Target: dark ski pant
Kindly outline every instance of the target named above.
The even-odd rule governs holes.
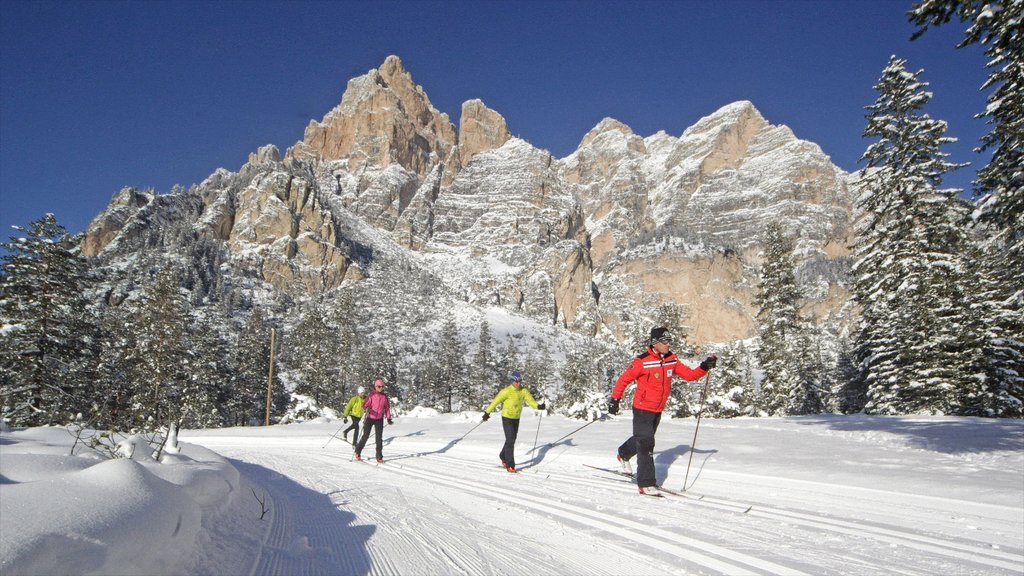
[[[353,416],[351,425],[348,426],[343,432],[343,438],[348,442],[348,433],[353,430],[355,430],[355,433],[351,442],[354,445],[359,439],[359,427],[360,419]]]
[[[508,418],[503,416],[502,419],[505,442],[499,456],[502,461],[510,468],[515,468],[514,446],[517,438],[520,420],[518,419]]]
[[[371,419],[367,417],[363,426],[362,436],[355,448],[355,454],[360,455],[367,442],[371,429],[375,430],[376,452],[376,459],[383,460],[382,449],[382,435],[384,419]]]
[[[625,460],[637,456],[636,480],[639,487],[657,486],[657,482],[653,456],[655,444],[655,434],[661,419],[661,413],[656,413],[633,408],[633,435],[618,448],[618,455]]]

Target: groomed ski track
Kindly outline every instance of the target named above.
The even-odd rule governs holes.
[[[1021,521],[1019,508],[869,488],[734,472],[703,470],[685,497],[642,498],[627,479],[584,467],[596,456],[561,446],[538,455],[538,462],[520,461],[520,474],[510,475],[497,465],[498,443],[480,438],[436,446],[411,436],[392,439],[385,448],[386,464],[351,461],[349,445],[336,441],[322,449],[323,437],[266,438],[255,448],[251,439],[214,436],[188,439],[243,463],[241,470],[255,491],[266,493],[270,512],[257,559],[240,573],[253,575],[286,574],[796,574],[1021,574],[1024,570],[1024,551],[1014,543]],[[673,468],[666,486],[680,490],[683,471]],[[398,450],[399,439],[402,449],[422,444],[422,451]],[[529,448],[520,443],[518,454],[525,455]]]

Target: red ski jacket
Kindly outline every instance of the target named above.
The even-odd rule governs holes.
[[[626,388],[631,382],[636,381],[637,387],[634,395],[633,408],[658,413],[663,411],[671,392],[673,375],[688,381],[696,380],[705,375],[706,371],[700,368],[691,368],[682,363],[672,351],[662,357],[650,347],[646,352],[636,357],[618,379],[612,392],[612,398],[620,400]]]

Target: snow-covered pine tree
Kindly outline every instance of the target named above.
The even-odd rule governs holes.
[[[848,334],[843,334],[837,338],[836,361],[831,367],[833,374],[830,378],[834,383],[833,390],[833,402],[828,405],[830,409],[843,414],[859,413],[864,409],[867,392],[857,367],[853,345]]]
[[[570,346],[566,356],[566,361],[561,370],[562,386],[561,392],[558,397],[558,412],[570,418],[583,419],[592,419],[598,417],[605,404],[606,391],[597,386],[592,376],[594,367],[585,353],[574,346]]]
[[[552,397],[557,396],[557,389],[560,383],[559,375],[554,367],[554,363],[549,350],[544,343],[540,342],[525,358],[521,369],[524,379],[524,385],[539,402],[542,397]]]
[[[134,425],[150,430],[181,421],[183,393],[190,378],[192,367],[188,341],[194,330],[191,308],[185,292],[181,289],[179,272],[171,266],[166,266],[157,274],[154,284],[142,293],[130,325],[133,332],[135,348],[133,368],[134,397],[132,407]]]
[[[487,402],[488,404],[496,393],[509,384],[509,376],[512,372],[517,370],[522,371],[523,368],[518,347],[514,337],[509,337],[504,348],[500,352],[498,360],[497,379],[491,383],[491,390]]]
[[[328,313],[320,300],[312,300],[302,307],[299,320],[289,334],[284,346],[290,366],[300,376],[294,392],[310,397],[319,407],[343,405],[347,400],[338,381],[338,375],[341,369],[338,352],[340,336],[337,328],[329,323]]]
[[[432,407],[442,412],[451,412],[455,409],[464,409],[469,407],[468,400],[469,387],[467,385],[464,351],[459,339],[458,329],[454,319],[449,318],[442,326],[431,363],[432,368],[429,372],[426,384]]]
[[[372,382],[372,368],[369,364],[368,359],[363,357],[364,353],[375,354],[359,330],[361,312],[355,305],[355,293],[351,290],[339,290],[334,293],[329,301],[329,307],[333,321],[332,324],[337,327],[338,335],[335,352],[337,359],[337,376],[336,385],[343,402],[347,402],[359,386],[369,387]],[[344,407],[344,403],[335,406],[340,412]]]
[[[820,337],[813,322],[802,320],[796,336],[794,349],[797,369],[794,385],[790,390],[786,408],[786,414],[797,415],[817,414],[824,411],[826,398],[829,394],[829,389],[826,384],[825,365],[820,347]]]
[[[490,324],[485,317],[481,322],[477,348],[472,360],[469,370],[471,387],[470,391],[469,406],[474,408],[487,405],[493,397],[492,390],[495,382],[501,380],[497,373],[497,362],[490,330]]]
[[[802,326],[798,304],[801,294],[795,275],[794,252],[795,244],[793,240],[786,237],[781,224],[773,222],[766,226],[763,237],[764,255],[759,284],[759,293],[755,302],[759,308],[756,317],[759,324],[760,340],[758,359],[764,375],[761,385],[760,408],[770,415],[784,415],[795,405],[794,395],[803,389],[801,369],[797,347]]]
[[[101,396],[94,388],[94,373],[96,362],[96,321],[91,315],[82,294],[88,283],[87,263],[76,254],[73,240],[53,214],[48,214],[26,227],[14,227],[22,234],[3,244],[2,271],[0,275],[0,416],[16,427],[71,421],[80,410],[90,416],[93,405]]]
[[[193,312],[193,330],[187,344],[191,358],[191,368],[181,393],[180,408],[180,428],[211,428],[225,425],[225,416],[220,405],[225,400],[225,388],[230,379],[230,371],[228,347],[219,329],[227,323],[226,319],[216,314],[216,307],[207,307]]]
[[[918,38],[932,26],[944,25],[955,17],[967,26],[963,40],[956,48],[984,44],[990,73],[983,87],[990,89],[986,110],[977,116],[988,119],[992,129],[983,139],[979,151],[992,150],[992,158],[978,173],[974,191],[978,206],[978,223],[987,238],[984,255],[977,263],[981,271],[985,289],[982,295],[988,304],[983,322],[988,329],[986,351],[991,360],[985,393],[993,399],[987,411],[996,416],[1021,417],[1024,413],[1024,167],[1024,39],[1024,0],[925,0],[915,4],[909,14],[911,22],[919,27],[913,38]]]
[[[235,371],[228,404],[230,419],[233,425],[263,424],[265,418],[267,387],[270,363],[271,327],[260,307],[254,307],[246,324],[239,335],[235,350],[233,365]],[[279,371],[275,366],[272,390],[272,412],[276,411],[277,399],[283,395],[284,389],[279,377]],[[275,365],[278,357],[275,353]]]
[[[870,106],[865,136],[880,139],[869,146],[861,160],[867,162],[857,207],[859,211],[854,250],[855,298],[863,310],[857,354],[866,378],[868,394],[867,412],[886,414],[915,413],[964,413],[963,398],[976,396],[980,384],[973,374],[983,356],[979,336],[970,328],[976,325],[966,304],[973,299],[962,253],[968,243],[958,216],[957,190],[940,190],[943,175],[961,166],[946,161],[940,146],[956,140],[945,136],[946,123],[932,119],[922,110],[931,97],[918,73],[907,72],[904,60],[892,57],[875,87],[880,97]]]
[[[751,396],[753,389],[752,375],[750,373],[750,365],[749,353],[742,342],[732,345],[726,350],[718,354],[719,358],[717,366],[709,381],[709,392],[705,401],[704,416],[716,418],[730,418],[751,413]]]
[[[97,372],[96,380],[98,389],[103,391],[95,428],[113,430],[126,430],[131,427],[133,418],[131,407],[135,394],[135,385],[133,378],[138,372],[134,365],[137,358],[135,354],[135,338],[128,319],[132,314],[129,306],[105,307],[100,322],[100,331]]]

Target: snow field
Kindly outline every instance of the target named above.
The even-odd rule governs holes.
[[[339,438],[326,443],[341,423],[328,421],[282,426],[182,431],[182,452],[157,463],[146,457],[112,461],[67,454],[71,439],[60,427],[0,433],[0,566],[5,574],[39,573],[263,574],[865,574],[1020,575],[1024,567],[1024,422],[957,418],[803,417],[799,418],[703,420],[689,472],[693,420],[663,420],[654,457],[660,481],[675,491],[688,484],[684,497],[643,498],[628,479],[584,466],[615,467],[614,451],[632,429],[629,413],[597,423],[555,444],[545,444],[578,428],[581,422],[525,411],[516,450],[520,474],[505,473],[496,457],[503,441],[500,422],[479,423],[479,413],[403,416],[385,429],[385,465],[351,460],[351,447]]]

